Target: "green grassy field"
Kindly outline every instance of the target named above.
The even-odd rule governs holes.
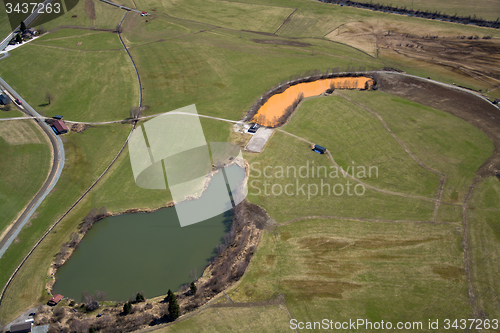
[[[498,205],[500,201],[500,183],[496,177],[489,177],[478,184],[470,201],[470,208],[467,213],[468,223],[471,254],[471,275],[473,278],[474,286],[477,296],[477,304],[482,311],[488,314],[498,314],[498,296],[500,293],[500,284],[497,277],[500,273],[499,266],[500,260],[499,256],[500,250],[500,209]]]
[[[197,105],[199,113],[232,119],[240,119],[261,94],[277,83],[295,73],[299,74],[311,69],[311,63],[315,68],[326,70],[336,64],[352,65],[361,64],[368,66],[380,66],[379,62],[349,47],[320,40],[305,40],[311,47],[298,47],[283,45],[273,45],[258,43],[253,40],[283,40],[279,38],[272,38],[253,33],[239,32],[218,29],[195,34],[187,34],[181,39],[175,38],[155,43],[148,43],[131,47],[130,51],[138,67],[144,89],[144,104],[149,106],[148,115],[167,111],[193,103]],[[124,37],[134,39],[134,35],[126,32]],[[244,82],[252,82],[251,86]]]
[[[462,202],[478,168],[490,157],[493,151],[493,143],[482,131],[468,123],[448,113],[418,104],[401,98],[378,92],[368,92],[344,91],[343,94],[376,111],[383,117],[394,132],[423,163],[445,174],[447,178],[444,189],[443,200],[451,202]],[[456,133],[463,133],[458,137]]]
[[[4,39],[12,31],[8,17],[5,11],[2,10],[0,13],[0,41]]]
[[[364,168],[368,171],[366,177],[361,180],[373,186],[391,191],[427,197],[435,199],[441,177],[427,170],[418,164],[391,135],[376,116],[359,106],[347,101],[341,96],[333,96],[326,98],[315,98],[304,101],[292,117],[288,125],[284,127],[286,131],[328,148],[336,162],[346,171],[348,167],[363,176]],[[370,167],[377,167],[373,170],[372,178],[369,174]],[[371,94],[371,98],[376,99],[376,94]],[[385,107],[391,106],[385,103]]]
[[[456,229],[457,225],[428,225],[356,222],[347,220],[319,219],[299,222],[266,233],[247,272],[237,287],[227,293],[233,300],[249,302],[268,298],[275,293],[284,293],[291,316],[299,321],[320,321],[325,318],[340,322],[360,317],[374,322],[383,320],[392,322],[423,321],[425,333],[428,319],[443,319],[452,317],[466,317],[471,314],[467,296],[467,285],[464,277],[460,243],[461,235]]]
[[[238,30],[242,29],[263,32],[273,33],[286,18],[294,9],[266,5],[250,4],[242,2],[234,2],[209,0],[205,1],[194,0],[182,1],[173,1],[165,2],[154,0],[140,0],[135,2],[141,10],[146,10],[150,12],[164,12],[171,16],[183,19],[189,21],[196,21],[204,23],[211,27],[221,27]]]
[[[94,39],[92,35],[74,38],[59,39],[44,42],[45,39],[51,39],[53,35],[57,38],[58,33],[42,36],[36,43],[31,43],[12,51],[12,56],[3,60],[0,74],[16,91],[20,92],[25,100],[43,115],[50,116],[61,113],[67,120],[84,121],[99,121],[124,119],[128,117],[130,108],[138,103],[138,89],[135,72],[125,51],[117,49],[119,41],[117,35],[110,33],[102,33],[99,39]],[[73,49],[77,41],[88,41],[89,51]],[[53,98],[50,105],[46,105],[46,93],[52,94]],[[100,51],[90,51],[100,46]],[[36,63],[29,60],[37,58]],[[24,77],[31,77],[25,81]]]
[[[0,235],[5,229],[28,203],[41,187],[45,179],[48,174],[51,162],[51,153],[47,142],[40,130],[39,127],[29,120],[18,120],[9,122],[5,121],[0,123],[0,149],[2,152],[2,157],[0,160],[0,192],[0,210],[2,213],[0,217]],[[15,137],[11,136],[12,131],[17,132]]]
[[[369,112],[337,96],[306,100],[284,129],[329,148],[340,165],[378,165],[380,177],[365,180],[368,184],[403,194],[398,196],[369,189],[361,196],[307,195],[307,189],[322,184],[319,178],[250,177],[249,200],[265,208],[278,224],[309,216],[339,216],[347,219],[318,219],[295,222],[266,233],[248,271],[236,288],[227,293],[237,301],[264,300],[284,292],[292,317],[303,321],[334,317],[345,320],[356,316],[372,320],[399,321],[470,317],[461,246],[461,207],[442,204],[436,220],[452,224],[361,222],[348,219],[431,221],[435,205],[432,201],[404,197],[409,194],[434,198],[440,178],[416,164]],[[500,31],[404,17],[302,0],[250,0],[243,2],[190,0],[165,2],[136,0],[138,8],[153,13],[146,18],[129,12],[122,34],[141,75],[146,116],[196,103],[199,113],[239,120],[264,91],[285,79],[308,70],[365,66],[369,70],[391,65],[416,74],[479,89],[485,84],[440,67],[382,54],[377,59],[355,48],[321,38],[343,23],[362,21],[376,26],[372,30],[417,31],[422,34],[500,36]],[[39,111],[47,115],[62,114],[69,120],[100,121],[128,118],[130,107],[137,104],[139,90],[134,70],[115,33],[72,29],[60,29],[12,52],[10,58],[0,60],[0,75]],[[476,170],[492,152],[492,144],[481,131],[448,114],[378,92],[341,91],[346,95],[377,111],[412,152],[426,164],[446,174],[444,201],[461,202]],[[7,323],[29,307],[47,299],[44,288],[48,266],[90,209],[104,206],[113,213],[130,208],[159,208],[171,199],[168,191],[146,191],[135,185],[126,151],[90,195],[44,240],[13,281],[0,308],[0,322]],[[38,214],[0,261],[1,286],[37,239],[79,196],[107,166],[127,137],[131,125],[115,124],[64,135],[67,165],[56,188],[38,210]],[[495,302],[498,289],[496,268],[484,274],[490,265],[497,265],[496,257],[485,259],[490,252],[497,251],[498,212],[494,210],[500,190],[494,180],[488,180],[474,193],[470,232],[474,282],[481,295],[480,306],[491,314],[499,313]],[[263,331],[260,321],[270,324],[268,331],[287,330],[288,315],[277,307],[233,309],[209,309],[164,331]],[[267,166],[333,166],[326,156],[312,153],[307,144],[283,133],[275,133],[262,154],[244,154],[247,161],[261,170]],[[44,25],[49,30],[65,25],[115,29],[125,12],[95,0],[96,21],[88,19],[83,0],[72,12]],[[228,123],[201,119],[207,141],[227,141],[231,137]],[[293,195],[263,194],[266,179],[271,192],[299,180],[306,192]],[[330,186],[347,186],[345,178],[323,180]],[[51,105],[43,106],[47,89],[55,96]],[[134,7],[132,0],[122,0],[122,4]]]
[[[282,306],[276,305],[269,306],[242,308],[213,308],[207,309],[191,318],[159,330],[155,331],[159,333],[182,332],[243,332],[267,332],[271,333],[280,332],[286,332],[289,328],[289,319],[286,311]]]
[[[248,200],[266,209],[271,216],[279,223],[287,222],[296,218],[321,215],[375,219],[408,220],[427,221],[431,219],[434,206],[433,202],[417,199],[409,199],[402,196],[397,196],[384,193],[367,188],[365,193],[361,195],[355,195],[363,193],[362,187],[355,188],[354,181],[345,178],[341,175],[337,177],[330,177],[330,170],[327,178],[312,177],[311,165],[324,166],[329,170],[332,164],[326,155],[315,154],[306,143],[282,133],[275,133],[263,152],[258,155],[249,153],[244,155],[254,170],[250,174]],[[306,176],[306,168],[309,162],[309,177],[301,177],[300,168],[303,167],[302,175]],[[264,168],[270,166],[274,171],[264,174]],[[283,176],[276,173],[281,166],[285,171]],[[286,167],[293,167],[297,170],[297,174]]]
[[[10,110],[4,110],[5,106],[2,108],[0,108],[0,118],[10,118],[21,117],[26,116],[21,112],[15,107],[13,106],[12,105]]]

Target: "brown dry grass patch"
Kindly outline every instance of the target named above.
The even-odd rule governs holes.
[[[19,121],[0,122],[0,135],[8,144],[13,145],[20,145],[32,143],[42,143],[32,128],[27,122]]]

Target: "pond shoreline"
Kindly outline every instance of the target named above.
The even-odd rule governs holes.
[[[48,294],[53,295],[53,288],[56,282],[56,276],[57,270],[65,264],[73,254],[76,249],[87,233],[92,227],[96,223],[106,218],[128,214],[147,213],[153,213],[160,210],[174,207],[177,202],[169,201],[163,206],[156,208],[130,208],[123,211],[115,212],[109,212],[97,215],[85,232],[81,228],[76,231],[78,235],[78,239],[69,242],[62,245],[62,247],[68,246],[68,250],[61,257],[61,251],[51,263],[47,272],[47,281],[45,286],[45,290]],[[227,167],[236,165],[245,171],[244,184],[248,181],[250,170],[250,168],[246,160],[237,158],[224,166]],[[207,189],[214,176],[222,170],[218,169],[212,171],[207,177],[203,186],[203,188],[198,197],[189,197],[178,203],[199,199]],[[203,270],[203,274],[207,269],[211,263],[208,263]]]

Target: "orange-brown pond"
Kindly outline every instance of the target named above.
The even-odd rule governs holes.
[[[335,89],[364,89],[364,88],[373,86],[373,79],[366,77],[339,77],[337,78],[324,79],[311,82],[307,82],[294,85],[288,88],[282,93],[271,96],[267,102],[261,106],[256,115],[254,116],[253,121],[261,125],[271,127],[278,125],[279,118],[284,115],[287,108],[292,105],[302,93],[304,98],[314,96],[319,96],[334,85]]]

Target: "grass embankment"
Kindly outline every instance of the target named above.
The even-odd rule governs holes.
[[[63,138],[65,147],[66,159],[65,167],[61,176],[53,191],[46,198],[37,211],[38,216],[31,221],[31,225],[23,228],[18,237],[19,241],[11,246],[0,260],[0,285],[4,286],[10,276],[25,255],[48,228],[54,222],[65,212],[105,169],[122,146],[130,130],[130,125],[122,124],[116,124],[91,128],[82,133],[68,133]],[[8,289],[0,307],[0,322],[7,324],[23,311],[38,302],[43,295],[42,301],[46,300],[47,294],[43,292],[47,277],[47,270],[55,255],[59,252],[61,244],[68,241],[71,232],[75,231],[81,220],[95,204],[91,199],[76,208],[65,220],[41,244],[19,272]]]
[[[29,120],[17,120],[15,121],[6,121],[0,122],[0,150],[2,153],[0,160],[0,211],[2,212],[0,216],[0,235],[28,203],[41,187],[45,179],[48,174],[51,163],[51,152],[47,141],[37,124]]]
[[[470,256],[471,264],[471,274],[477,297],[476,301],[479,308],[491,318],[497,318],[500,313],[498,305],[498,296],[500,293],[500,284],[498,278],[500,274],[500,209],[498,204],[500,201],[500,183],[496,177],[491,177],[484,180],[476,186],[472,197],[469,203],[470,208],[467,213]]]
[[[117,34],[107,33],[100,34],[98,39],[93,35],[81,36],[70,38],[66,31],[46,35],[34,42],[12,51],[12,55],[8,58],[3,60],[0,70],[0,76],[10,84],[31,105],[40,113],[47,116],[52,116],[58,114],[64,115],[65,119],[77,121],[96,121],[119,120],[129,117],[130,108],[138,103],[138,87],[135,72],[125,51],[119,49],[119,42]],[[77,41],[83,41],[82,48],[90,50],[101,49],[100,51],[92,51],[78,50],[76,45]],[[52,94],[51,103],[47,105],[46,94]],[[60,36],[69,38],[61,39],[56,39]],[[24,77],[31,77],[25,81]],[[31,59],[37,59],[36,63]]]

